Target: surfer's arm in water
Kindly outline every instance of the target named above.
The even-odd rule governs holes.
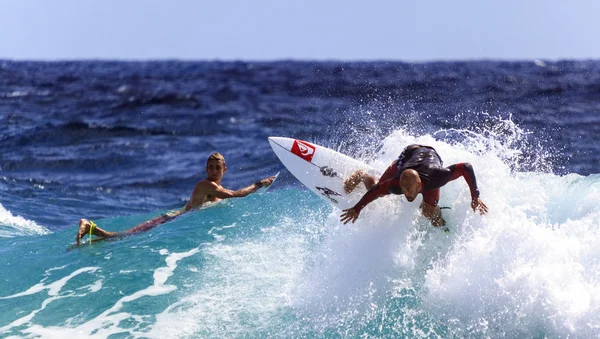
[[[464,178],[469,187],[472,199],[471,206],[474,212],[478,212],[483,215],[487,213],[488,209],[486,205],[479,199],[479,192],[476,179],[472,165],[468,163],[459,163],[443,168],[439,168],[432,171],[429,178],[432,186],[439,187],[443,186],[449,182],[454,180],[460,177]]]
[[[340,217],[340,221],[346,224],[351,221],[353,224],[359,216],[362,209],[367,205],[378,198],[386,195],[390,194],[389,188],[392,183],[394,179],[390,179],[375,185],[365,193],[358,203],[354,207],[344,210]]]
[[[198,207],[199,207],[206,202],[216,202],[224,199],[245,197],[246,196],[257,191],[260,187],[266,187],[270,186],[275,178],[276,177],[272,176],[256,182],[249,186],[235,191],[227,189],[210,180],[204,180],[198,183],[195,187],[191,198],[184,208],[185,212]]]

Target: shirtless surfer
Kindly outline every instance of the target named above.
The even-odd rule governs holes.
[[[247,187],[234,191],[225,188],[221,186],[221,181],[227,169],[226,163],[224,157],[219,153],[215,152],[208,157],[206,168],[207,178],[197,183],[193,191],[190,199],[183,209],[162,215],[140,224],[124,232],[111,232],[101,229],[93,222],[82,218],[79,223],[79,229],[76,238],[77,245],[79,245],[82,239],[86,234],[95,235],[100,238],[93,239],[102,240],[108,238],[121,237],[147,231],[176,217],[183,213],[197,208],[208,202],[217,202],[223,199],[244,197],[255,192],[260,188],[270,186],[275,178],[274,176],[257,181],[253,184]]]
[[[362,171],[354,172],[344,183],[344,188],[347,193],[351,193],[359,183],[363,182],[368,190],[354,207],[344,210],[339,219],[345,224],[351,221],[355,222],[364,207],[379,197],[391,194],[404,194],[408,201],[412,202],[420,192],[423,196],[422,209],[423,215],[429,219],[434,227],[444,226],[446,222],[443,218],[438,202],[440,195],[440,188],[449,182],[460,177],[464,177],[470,189],[472,201],[471,206],[474,211],[484,215],[489,209],[479,198],[479,192],[473,168],[469,163],[459,163],[444,168],[441,158],[433,147],[421,145],[409,145],[403,151],[398,159],[394,160],[378,181],[372,176]]]

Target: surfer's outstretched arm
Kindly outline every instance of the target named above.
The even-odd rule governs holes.
[[[275,175],[261,180],[260,180],[249,186],[235,191],[224,188],[215,182],[208,180],[204,180],[198,183],[195,187],[191,197],[187,204],[185,205],[184,210],[187,211],[198,207],[208,201],[218,201],[224,199],[244,197],[255,192],[262,187],[267,187],[271,185],[276,177]]]
[[[340,217],[340,221],[346,224],[351,221],[353,224],[359,216],[362,209],[367,205],[378,198],[389,194],[389,187],[393,178],[375,185],[366,193],[363,196],[360,200],[354,207],[344,210]]]
[[[478,212],[482,215],[488,213],[488,208],[479,198],[480,193],[478,189],[476,177],[472,165],[468,163],[458,163],[437,171],[433,175],[433,180],[438,180],[441,187],[448,182],[456,179],[460,177],[463,177],[468,185],[471,193],[472,201],[471,206],[474,212]]]
[[[221,199],[234,198],[244,197],[252,193],[256,192],[259,188],[264,187],[269,187],[275,178],[274,176],[258,181],[253,184],[249,186],[235,191],[224,188],[214,183],[211,183],[210,187],[213,191],[209,194]]]
[[[115,237],[121,234],[117,232],[109,232],[104,230],[97,226],[92,222],[85,219],[80,219],[79,225],[79,229],[76,238],[76,242],[78,246],[82,238],[87,234],[92,234],[98,237],[103,238]]]

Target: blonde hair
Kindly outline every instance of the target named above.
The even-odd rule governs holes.
[[[211,154],[207,160],[207,167],[210,160],[214,160],[221,161],[226,168],[226,164],[225,159],[220,153],[216,152],[215,152]]]

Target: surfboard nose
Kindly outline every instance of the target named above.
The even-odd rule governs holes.
[[[277,145],[284,148],[289,150],[290,149],[292,144],[293,144],[294,139],[282,137],[278,137],[272,136],[267,138],[271,146],[273,147]]]
[[[296,140],[296,139],[289,138],[285,137],[278,137],[270,136],[272,137],[268,137],[269,143],[275,152],[277,153],[282,150],[291,151],[292,148]]]

